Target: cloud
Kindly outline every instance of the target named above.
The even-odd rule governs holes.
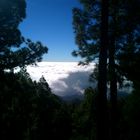
[[[27,70],[31,76],[32,79],[38,81],[42,75],[43,75],[46,80],[51,88],[54,94],[61,96],[65,96],[80,95],[83,93],[84,89],[90,86],[93,86],[93,84],[89,82],[89,76],[93,70],[95,64],[93,64],[93,63],[88,66],[78,66],[76,62],[41,62],[36,65],[38,66],[29,66],[28,65]]]
[[[67,78],[59,79],[58,80],[53,82],[52,85],[54,93],[60,96],[68,96],[79,95],[83,94],[85,88],[90,87],[88,86],[92,86],[92,87],[96,85],[94,84],[90,82],[89,83],[89,78],[90,72],[85,71],[81,71],[79,72],[75,72],[69,73],[69,76]],[[61,89],[62,90],[57,90],[57,89]]]

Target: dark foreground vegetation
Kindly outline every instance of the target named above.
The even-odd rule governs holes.
[[[17,140],[39,140],[50,139],[73,140],[96,140],[96,135],[97,131],[96,124],[96,101],[97,91],[91,88],[85,89],[84,100],[80,101],[76,101],[66,103],[61,99],[52,93],[47,83],[43,77],[41,78],[39,82],[32,81],[28,74],[23,70],[16,74],[10,73],[6,73],[1,75],[2,82],[0,84],[0,130],[0,135],[3,140],[8,140],[12,139]],[[117,124],[118,140],[125,140],[140,139],[140,123],[139,119],[140,115],[140,102],[139,89],[135,89],[131,94],[126,97],[123,97],[118,100],[118,110],[117,114],[118,120]],[[108,101],[108,105],[110,108],[110,104]],[[109,127],[112,124],[108,124]]]
[[[26,16],[26,0],[0,0],[0,83],[0,139],[5,140],[51,140],[55,139],[66,140],[101,140],[105,139],[112,140],[140,140],[140,78],[139,74],[140,68],[139,62],[140,62],[140,0],[126,0],[122,2],[122,0],[115,1],[113,0],[79,0],[83,7],[73,9],[73,25],[75,33],[76,42],[78,46],[78,50],[73,52],[73,55],[85,58],[81,64],[87,64],[91,62],[97,57],[97,66],[90,78],[91,81],[98,80],[98,87],[94,89],[91,87],[85,89],[84,98],[82,101],[65,102],[59,97],[53,94],[49,86],[43,76],[38,82],[32,80],[26,70],[26,66],[29,64],[34,64],[42,59],[42,55],[48,52],[48,48],[40,42],[34,42],[27,38],[23,37],[18,27],[20,23]],[[125,96],[119,97],[118,89],[123,87],[132,89],[131,93],[126,90]],[[18,73],[14,73],[14,67],[20,67],[20,71]],[[126,81],[131,81],[130,85],[126,85]]]
[[[44,139],[58,139],[56,138],[67,139],[70,135],[71,129],[70,124],[71,126],[71,120],[70,115],[66,106],[60,99],[53,94],[52,94],[50,89],[47,83],[43,77],[42,77],[38,83],[34,82],[30,79],[29,75],[24,72],[26,71],[22,71],[17,74],[9,73],[7,73],[3,75],[1,75],[2,80],[3,80],[0,84],[0,131],[1,129],[0,134],[2,139],[4,140],[8,140],[12,139],[17,140],[24,140],[31,139],[35,140]]]

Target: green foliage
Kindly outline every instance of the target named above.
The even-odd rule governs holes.
[[[34,92],[34,87],[31,81],[31,79],[27,80],[26,77],[21,76],[21,74],[15,75],[11,73],[9,73],[3,75],[3,81],[0,85],[1,90],[0,93],[0,110],[1,114],[0,117],[1,137],[6,140],[13,138],[14,139],[25,139],[26,136],[28,131],[30,130],[27,129],[31,129],[30,131],[34,130],[36,126],[37,116],[36,111],[35,113],[36,108],[34,104],[36,103],[36,95]]]
[[[13,68],[18,66],[22,67],[26,65],[31,64],[37,61],[41,61],[42,57],[43,54],[48,52],[48,50],[46,46],[44,46],[39,42],[34,43],[29,39],[25,39],[22,35],[19,29],[19,25],[23,20],[26,16],[26,4],[25,0],[1,0],[0,3],[0,48],[0,69],[1,71],[5,69],[13,69]]]
[[[98,56],[99,48],[99,34],[100,22],[96,20],[98,20],[100,16],[100,3],[97,1],[90,1],[92,0],[82,1],[82,0],[80,1],[83,6],[81,9],[77,8],[74,8],[73,11],[73,28],[74,28],[76,44],[78,45],[79,49],[79,50],[74,51],[72,54],[75,56],[80,56],[83,58],[85,58],[84,62],[87,63],[91,62],[92,60]]]
[[[0,0],[0,76],[1,80],[0,85],[0,135],[2,140],[40,140],[44,139],[79,140],[90,140],[96,139],[96,113],[95,103],[96,91],[91,88],[85,89],[84,99],[81,103],[77,103],[70,105],[65,104],[61,99],[52,93],[50,88],[44,77],[41,77],[40,82],[32,81],[25,68],[27,64],[31,64],[37,61],[41,61],[42,55],[48,51],[47,47],[43,46],[41,42],[33,42],[29,39],[24,38],[19,30],[19,25],[26,16],[26,4],[25,0]],[[116,15],[114,15],[114,1],[112,0],[110,3],[109,28],[110,34],[110,38],[115,31],[116,44],[115,57],[116,62],[115,67],[117,73],[124,76],[130,80],[133,81],[135,89],[131,95],[122,101],[118,101],[118,112],[117,116],[119,117],[117,127],[119,127],[118,135],[120,140],[140,139],[139,129],[140,123],[139,119],[140,115],[140,95],[139,97],[140,87],[139,75],[140,67],[139,69],[140,51],[139,47],[140,29],[139,25],[140,21],[140,4],[139,0],[135,0],[119,1],[116,6]],[[74,56],[80,56],[84,59],[82,64],[90,62],[99,55],[100,43],[100,34],[101,0],[80,0],[83,7],[73,9],[73,24],[76,37],[76,42],[79,48],[80,49],[73,52]],[[96,66],[95,73],[91,75],[91,80],[98,79],[98,69]],[[21,71],[15,74],[11,71],[17,66],[22,67]],[[12,70],[8,73],[3,70],[9,69]],[[115,19],[116,24],[114,27],[114,20]]]
[[[139,121],[140,113],[140,90],[134,90],[131,95],[128,96],[125,100],[124,105],[123,103],[123,108],[121,109],[122,111],[122,118],[120,124],[121,131],[120,135],[120,139],[123,140],[121,139],[125,140],[140,139],[140,119]]]
[[[0,90],[0,127],[1,131],[0,132],[1,138],[3,138],[3,140],[17,139],[24,140],[28,139],[29,140],[49,139],[51,138],[53,139],[60,138],[64,140],[69,138],[71,133],[71,119],[70,115],[66,106],[58,97],[51,93],[51,91],[46,81],[42,78],[41,77],[40,82],[33,82],[26,71],[22,69],[22,71],[16,74],[10,73],[6,73],[0,76],[4,79],[2,83],[0,83],[1,92]]]
[[[108,67],[108,68],[112,69],[114,68],[116,73],[118,82],[122,82],[124,76],[133,81],[136,77],[137,74],[134,75],[135,72],[133,68],[132,72],[128,72],[129,68],[131,69],[136,66],[136,72],[139,71],[139,65],[138,65],[140,49],[139,50],[139,46],[140,40],[139,42],[140,34],[140,29],[139,25],[140,21],[140,11],[139,13],[140,5],[140,1],[138,0],[127,0],[122,3],[122,1],[121,0],[116,2],[116,1],[111,0],[110,2],[109,0],[109,27],[108,25],[109,32],[108,30],[109,38],[109,46],[110,50],[109,53],[108,58],[111,59],[109,55],[113,55],[115,62],[114,60],[113,68]],[[100,38],[101,30],[100,32],[101,18],[101,1],[99,0],[80,0],[81,6],[80,8],[74,8],[73,11],[73,27],[75,34],[75,41],[78,47],[78,49],[72,52],[74,53],[71,53],[75,56],[79,56],[82,58],[82,62],[79,63],[82,64],[87,64],[92,61],[99,57],[100,42]],[[112,48],[114,48],[114,52],[112,52]],[[111,77],[111,75],[110,74],[107,76]]]
[[[121,55],[120,53],[118,57],[119,61],[120,67],[119,67],[121,71],[125,76],[126,78],[127,76],[127,79],[132,81],[134,85],[134,88],[139,88],[140,86],[140,80],[138,76],[139,74],[140,68],[139,64],[140,60],[140,51],[139,47],[137,47],[139,44],[136,39],[135,41],[135,36],[134,34],[130,36],[132,37],[128,39],[130,40],[129,41],[127,45],[126,43],[126,47],[122,50]]]
[[[21,34],[18,28],[19,24],[26,16],[25,10],[26,8],[26,4],[25,0],[1,0],[0,3],[0,18],[1,16],[0,23],[0,45],[1,47],[0,52],[5,50],[8,47],[15,46],[19,46],[22,42],[23,41],[21,35]]]
[[[71,140],[88,140],[95,139],[96,135],[95,122],[95,101],[96,91],[95,91],[91,88],[87,88],[84,93],[85,97],[83,101],[78,105],[77,104],[73,113],[72,114],[73,122],[72,129],[73,127],[72,132],[72,136]]]
[[[19,25],[23,20],[26,16],[26,0],[0,0],[0,17],[1,15],[0,24],[0,76],[1,80],[0,85],[0,131],[1,138],[4,140],[8,140],[12,139],[17,140],[24,140],[55,139],[59,139],[63,140],[68,139],[71,132],[70,126],[71,124],[71,118],[66,106],[58,97],[52,94],[48,84],[43,77],[37,82],[32,81],[29,75],[26,70],[26,65],[34,63],[41,60],[43,54],[48,52],[48,48],[45,46],[43,46],[41,42],[33,42],[29,39],[24,38],[21,33],[19,29]],[[18,66],[21,67],[21,72],[14,74],[13,69]],[[10,71],[8,74],[5,70],[10,69]]]

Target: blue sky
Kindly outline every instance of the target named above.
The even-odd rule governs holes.
[[[79,61],[79,59],[78,58],[74,58],[71,54],[72,51],[77,48],[76,43],[75,45],[74,32],[72,26],[72,8],[80,6],[78,0],[27,0],[27,7],[26,12],[27,16],[25,20],[20,24],[20,29],[23,35],[24,36],[34,41],[40,41],[49,48],[49,50],[48,54],[44,55],[44,60],[49,61]]]

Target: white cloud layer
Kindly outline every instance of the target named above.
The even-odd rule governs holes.
[[[31,76],[32,79],[38,81],[42,75],[44,77],[48,83],[52,90],[56,95],[63,96],[67,96],[77,94],[81,94],[86,87],[91,86],[91,84],[89,81],[89,76],[92,71],[93,71],[95,64],[93,63],[87,66],[78,66],[77,62],[41,62],[36,64],[38,65],[36,66],[31,66],[31,65],[27,67],[27,71]]]

